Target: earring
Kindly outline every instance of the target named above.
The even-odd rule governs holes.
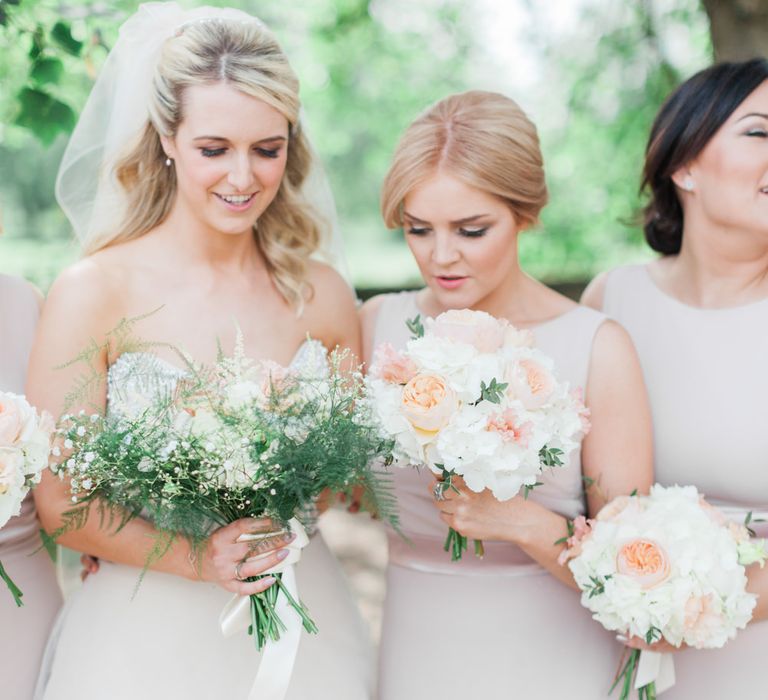
[[[684,180],[683,187],[684,189],[689,192],[693,191],[694,185],[692,178],[688,177]]]
[[[166,167],[170,167],[172,163],[172,161],[170,157],[166,157],[165,162]]]

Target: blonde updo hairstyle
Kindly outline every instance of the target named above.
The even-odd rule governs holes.
[[[306,282],[307,261],[320,244],[320,220],[300,192],[311,165],[312,156],[299,122],[299,82],[280,47],[268,29],[261,22],[212,18],[190,22],[182,27],[176,35],[166,41],[154,75],[149,103],[149,119],[137,143],[116,164],[115,175],[127,194],[126,213],[118,229],[94,240],[86,254],[120,242],[137,238],[162,223],[168,215],[175,199],[177,185],[174,167],[166,167],[160,136],[174,137],[183,118],[184,92],[189,86],[225,83],[268,104],[285,116],[289,124],[289,138],[286,169],[279,190],[254,227],[255,237],[279,292],[294,307],[300,308],[309,288]]]
[[[381,210],[384,221],[388,229],[403,226],[403,201],[411,190],[438,172],[449,174],[468,185],[500,198],[509,205],[520,228],[528,228],[538,223],[538,216],[548,197],[538,136],[535,126],[512,99],[497,93],[481,91],[469,91],[444,98],[431,106],[407,127],[397,146],[382,188]]]

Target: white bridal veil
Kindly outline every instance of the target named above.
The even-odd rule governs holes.
[[[200,7],[187,11],[174,2],[145,3],[120,27],[119,38],[107,58],[85,105],[62,158],[56,181],[56,198],[72,225],[81,245],[85,247],[96,238],[117,228],[125,213],[126,199],[114,173],[114,166],[126,145],[138,137],[148,119],[148,105],[153,75],[164,42],[175,35],[187,23],[213,18],[244,22],[261,22],[245,12],[230,8]],[[304,195],[325,222],[326,231],[317,257],[332,265],[348,279],[341,236],[338,228],[334,200],[328,180],[316,156],[302,190]]]

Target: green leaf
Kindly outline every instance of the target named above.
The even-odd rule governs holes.
[[[50,536],[46,531],[41,528],[39,532],[43,546],[50,558],[52,562],[56,563],[58,551],[56,543],[53,537]]]
[[[58,83],[63,73],[64,66],[60,60],[56,58],[42,58],[35,61],[30,72],[30,77],[37,85],[52,84]]]
[[[63,49],[68,53],[75,56],[79,56],[83,46],[83,42],[77,40],[72,36],[70,26],[66,23],[59,21],[52,28],[50,34],[52,39]]]
[[[562,450],[558,448],[552,448],[545,446],[539,452],[539,456],[540,462],[543,466],[552,468],[562,466],[563,462],[561,458],[563,454]]]
[[[28,55],[30,59],[35,60],[40,56],[45,46],[45,33],[42,25],[38,24],[35,30],[32,34],[32,43]]]
[[[492,377],[490,384],[486,386],[485,382],[481,381],[481,395],[475,405],[485,400],[495,404],[500,404],[503,397],[503,393],[509,383],[498,383],[496,379]]]
[[[45,91],[33,88],[25,87],[17,94],[17,101],[20,106],[19,114],[15,117],[14,123],[32,132],[45,145],[50,145],[59,133],[71,131],[76,121],[76,116],[72,109],[67,105],[53,97]]]
[[[412,334],[414,338],[419,338],[424,336],[424,327],[419,313],[415,318],[406,320],[406,325],[408,329]]]
[[[629,495],[631,496],[629,497],[634,497],[638,495],[638,491],[636,487]]]
[[[661,639],[662,635],[660,629],[654,626],[651,626],[646,634],[645,639],[646,643],[650,645],[657,641]]]
[[[524,499],[527,499],[530,492],[535,488],[544,484],[541,482],[536,481],[533,485],[524,485],[523,490],[524,488],[524,493],[523,495]]]

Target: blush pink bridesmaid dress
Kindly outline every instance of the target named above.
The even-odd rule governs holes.
[[[658,289],[643,264],[617,268],[608,274],[604,298],[604,311],[623,325],[631,335],[639,355],[651,403],[654,429],[656,480],[663,484],[692,484],[714,504],[723,508],[733,519],[741,522],[748,511],[768,516],[768,320],[768,299],[738,307],[712,310],[687,306]],[[768,645],[768,620],[752,623],[720,650],[688,650],[674,654],[676,685],[662,695],[665,700],[748,698],[766,697],[764,677],[765,656]],[[753,525],[759,536],[768,537],[768,523]]]
[[[32,696],[46,642],[54,619],[62,603],[61,595],[56,581],[54,565],[45,550],[39,550],[41,543],[39,532],[40,527],[30,493],[24,501],[20,515],[11,519],[0,531],[0,557],[7,572],[24,593],[24,606],[18,609],[4,584],[0,582],[0,696],[5,700],[29,700]],[[0,390],[23,394],[29,354],[39,313],[39,301],[33,288],[21,279],[0,275]]]

